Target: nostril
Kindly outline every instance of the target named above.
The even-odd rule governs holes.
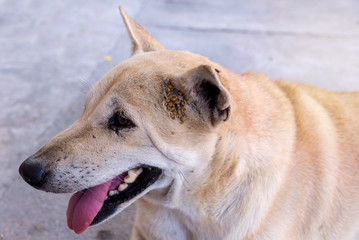
[[[29,163],[28,161],[24,161],[19,168],[19,172],[23,179],[32,186],[38,188],[39,188],[44,184],[47,173],[45,169],[39,164],[35,163]]]

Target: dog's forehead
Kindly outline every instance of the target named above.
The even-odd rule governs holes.
[[[159,92],[164,83],[165,82],[174,77],[179,77],[187,71],[201,64],[208,64],[209,62],[207,58],[185,51],[162,50],[162,51],[149,52],[136,55],[119,64],[110,71],[99,81],[94,84],[91,91],[87,95],[85,103],[85,108],[91,108],[105,98],[109,99],[118,98],[128,101],[134,104],[149,96],[159,96]]]
[[[122,63],[118,65],[119,69],[124,70],[131,74],[136,75],[141,75],[141,76],[153,74],[162,75],[181,74],[190,69],[202,64],[207,64],[209,63],[208,59],[202,56],[186,51],[164,50],[159,51],[147,52],[146,53],[138,54],[134,56]]]

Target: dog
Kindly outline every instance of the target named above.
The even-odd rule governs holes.
[[[132,57],[116,66],[94,85],[86,97],[84,110],[80,118],[21,164],[19,171],[26,182],[37,189],[57,193],[77,192],[70,199],[67,211],[67,226],[78,233],[115,215],[136,201],[136,216],[131,239],[353,239],[358,235],[359,219],[359,92],[336,93],[297,83],[282,81],[272,81],[263,75],[253,73],[235,74],[204,57],[185,51],[167,50],[127,15],[120,6],[120,11],[132,42],[133,48]]]

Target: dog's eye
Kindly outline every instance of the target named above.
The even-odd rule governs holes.
[[[121,112],[116,112],[109,120],[108,125],[110,129],[115,131],[117,132],[122,129],[135,127],[134,123]]]

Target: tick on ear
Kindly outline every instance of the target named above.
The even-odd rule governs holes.
[[[174,86],[171,82],[168,82],[165,88],[164,100],[164,104],[166,108],[169,113],[170,118],[174,120],[178,119],[181,124],[184,123],[185,119],[185,105],[187,101],[182,91],[181,91],[175,87]]]

